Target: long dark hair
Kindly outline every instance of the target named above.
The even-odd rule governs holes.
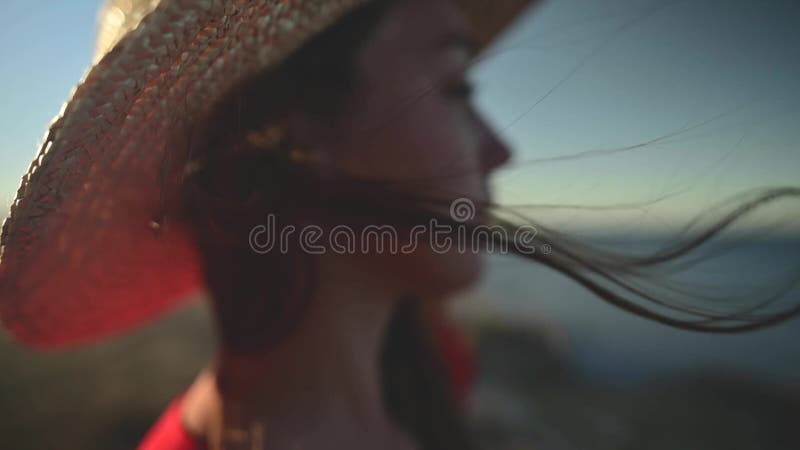
[[[368,3],[311,41],[276,69],[244,81],[204,116],[188,124],[168,170],[180,173],[179,201],[181,218],[190,225],[202,254],[222,346],[238,352],[259,352],[288,335],[303,313],[315,280],[313,259],[302,252],[256,254],[248,242],[249,230],[270,211],[283,220],[298,220],[308,214],[356,227],[377,222],[411,227],[432,217],[460,228],[474,229],[481,224],[453,222],[452,218],[430,212],[442,210],[443,200],[406,194],[395,185],[344,177],[320,177],[316,167],[293,160],[291,136],[273,135],[275,151],[265,152],[246,137],[251,133],[270,137],[270,131],[263,129],[265,123],[279,124],[288,109],[298,110],[328,120],[335,120],[336,113],[347,106],[360,78],[354,61],[370,33],[396,0],[382,0]],[[508,233],[484,235],[486,242],[506,245],[518,255],[560,271],[605,300],[625,310],[675,327],[710,332],[738,332],[770,325],[800,314],[800,306],[777,311],[767,309],[773,302],[768,297],[754,305],[724,312],[709,306],[704,307],[683,302],[687,296],[667,296],[642,286],[644,281],[652,281],[742,217],[775,199],[800,196],[800,189],[783,187],[754,194],[698,233],[680,237],[670,245],[644,256],[632,256],[591,247],[575,238],[512,215],[492,204],[478,205],[495,213],[494,223]],[[390,325],[382,359],[386,400],[395,417],[426,449],[470,449],[470,440],[445,379],[441,360],[435,351],[418,299],[405,299],[398,308]],[[535,243],[549,246],[549,253],[526,251],[531,245],[510,238],[521,223],[536,226]]]

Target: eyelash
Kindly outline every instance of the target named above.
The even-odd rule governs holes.
[[[475,90],[475,88],[473,84],[466,80],[461,80],[448,87],[446,91],[446,95],[451,98],[458,100],[469,100],[472,96]]]

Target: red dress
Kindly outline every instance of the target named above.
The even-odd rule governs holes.
[[[475,367],[473,355],[465,338],[458,330],[444,321],[437,321],[436,337],[442,350],[452,387],[457,398],[464,403],[468,398],[475,375]],[[205,450],[206,446],[203,441],[190,434],[183,424],[182,417],[182,395],[172,402],[147,434],[137,450]]]

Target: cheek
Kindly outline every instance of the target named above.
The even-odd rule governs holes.
[[[478,160],[476,141],[466,120],[456,107],[442,100],[433,99],[429,101],[421,103],[411,117],[407,117],[401,130],[398,130],[397,140],[403,144],[405,151],[402,155],[412,170],[426,174],[454,175],[456,171],[474,168]]]
[[[377,131],[367,139],[354,139],[347,150],[349,155],[345,160],[350,169],[360,174],[394,181],[415,180],[426,180],[425,185],[429,188],[444,188],[470,191],[468,179],[480,173],[477,133],[468,116],[460,107],[433,92],[409,105],[405,104],[401,112],[388,107],[381,110],[395,111],[382,114],[385,119],[376,122]]]

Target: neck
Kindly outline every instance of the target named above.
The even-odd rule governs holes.
[[[301,321],[291,335],[265,354],[243,356],[221,351],[217,374],[225,381],[220,389],[227,405],[226,420],[244,422],[261,421],[273,430],[290,435],[294,431],[308,440],[315,431],[329,436],[324,439],[330,444],[331,432],[344,436],[352,433],[347,430],[392,430],[391,421],[384,405],[381,382],[380,357],[387,326],[400,295],[379,283],[369,284],[359,266],[342,261],[343,256],[324,256],[318,259],[316,292]]]

